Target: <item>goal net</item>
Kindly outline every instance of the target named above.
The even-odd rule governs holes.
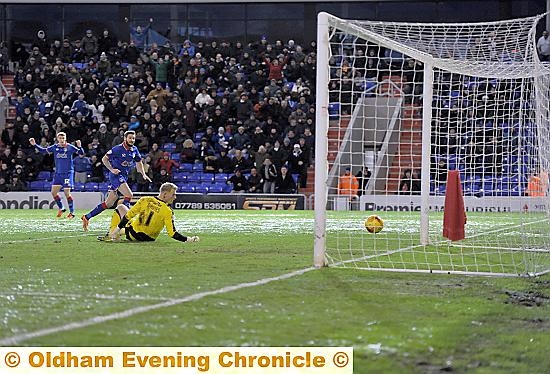
[[[481,23],[427,24],[344,20],[322,13],[318,17],[316,150],[315,159],[315,265],[383,270],[503,275],[539,275],[550,271],[550,234],[548,193],[550,164],[550,65],[540,62],[536,52],[536,28],[543,15],[521,19]],[[364,220],[370,215],[378,215],[384,222],[384,229],[375,235],[364,229]]]

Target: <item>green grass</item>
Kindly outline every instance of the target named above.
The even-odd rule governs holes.
[[[457,372],[495,373],[546,373],[550,365],[550,329],[549,276],[534,278],[505,278],[455,275],[400,273],[333,268],[323,268],[285,279],[215,295],[81,328],[20,341],[17,345],[38,346],[354,346],[355,373],[432,372],[451,368]],[[94,236],[104,233],[110,217],[106,213],[92,220],[90,234],[82,233],[79,221],[54,220],[51,211],[2,211],[0,218],[0,340],[130,309],[280,275],[310,267],[312,262],[313,213],[296,211],[176,212],[176,225],[181,233],[201,235],[201,243],[179,243],[162,234],[156,243],[101,243]],[[351,212],[329,213],[330,240],[338,233],[342,244],[366,245],[353,256],[380,254],[396,243],[406,244],[417,221],[406,215],[383,213],[386,224],[374,247],[373,234],[364,235],[360,228],[363,215]],[[445,244],[444,249],[412,250],[373,259],[386,266],[415,261],[429,266],[458,260],[458,254]],[[491,223],[481,215],[483,224],[493,227],[503,220]],[[464,263],[478,263],[480,259],[468,258]],[[492,263],[506,258],[501,256],[486,261]],[[494,238],[506,237],[501,231]]]

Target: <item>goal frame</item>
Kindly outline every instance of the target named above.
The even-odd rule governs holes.
[[[338,23],[338,29],[348,33],[374,35],[371,31],[361,29],[325,12],[320,12],[318,16],[317,41],[316,104],[315,186],[314,213],[314,244],[313,265],[318,268],[328,266],[326,255],[327,236],[326,236],[328,177],[329,179],[328,142],[329,118],[329,93],[328,88],[330,79],[329,72],[330,46],[329,33],[332,22]],[[434,58],[430,55],[400,44],[399,48],[384,36],[376,34],[375,38],[380,45],[408,55],[413,58],[421,61],[424,65],[423,85],[422,126],[422,153],[421,164],[422,170],[430,170],[431,144],[432,102],[435,69]],[[422,173],[421,177],[420,216],[419,228],[420,236],[420,245],[429,245],[430,183],[430,173]],[[392,269],[381,269],[390,271],[450,273],[446,271],[429,271],[409,269],[398,270]],[[462,272],[466,274],[495,275],[509,276],[513,274],[480,273]],[[457,270],[452,273],[463,273]],[[537,122],[541,119],[537,118]]]

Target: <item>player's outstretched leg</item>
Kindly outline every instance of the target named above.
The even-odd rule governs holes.
[[[117,199],[117,195],[116,190],[110,190],[105,201],[99,204],[93,209],[88,213],[81,217],[83,223],[83,227],[84,231],[88,231],[89,220],[93,217],[101,213],[110,207],[115,203]]]

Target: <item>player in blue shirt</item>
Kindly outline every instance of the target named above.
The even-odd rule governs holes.
[[[117,200],[117,190],[121,193],[124,199],[123,204],[129,207],[133,194],[127,182],[129,173],[134,164],[145,180],[151,182],[144,169],[141,156],[138,149],[135,145],[135,131],[129,130],[124,133],[124,140],[122,144],[117,145],[110,150],[103,156],[102,161],[109,171],[109,191],[106,200],[97,206],[91,211],[81,217],[84,231],[88,231],[89,220],[115,204]]]
[[[55,171],[51,189],[52,195],[58,207],[57,218],[61,217],[66,210],[63,205],[59,192],[63,187],[70,212],[66,217],[70,219],[74,218],[74,206],[73,199],[70,192],[74,185],[74,169],[73,156],[75,153],[84,154],[84,150],[81,146],[81,140],[76,140],[76,146],[67,143],[65,132],[60,132],[56,135],[57,143],[51,146],[45,148],[38,145],[33,137],[29,139],[30,144],[41,153],[53,154],[55,163]]]

